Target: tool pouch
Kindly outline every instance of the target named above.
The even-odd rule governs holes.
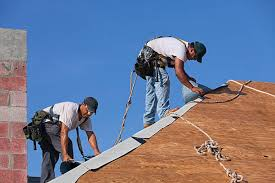
[[[38,111],[37,111],[33,117],[31,122],[28,125],[23,128],[23,132],[24,132],[26,139],[30,139],[30,140],[34,141],[34,148],[36,151],[36,141],[39,142],[43,139],[43,127],[42,127],[44,119],[48,118],[49,119],[51,118],[49,114],[49,113],[46,112],[42,110]]]
[[[153,76],[154,69],[157,65],[157,61],[159,60],[159,54],[156,52],[151,48],[145,45],[138,56],[137,61],[135,65],[135,71],[137,74],[138,75],[144,79],[146,79],[145,76]]]

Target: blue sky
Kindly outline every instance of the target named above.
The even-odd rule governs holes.
[[[275,2],[271,0],[235,0],[229,1],[221,0],[199,1],[182,0],[166,1],[162,0],[154,1],[147,1],[143,0],[135,1],[119,0],[115,1],[99,0],[101,1],[85,0],[80,1],[72,0],[47,0],[42,1],[32,0],[25,1],[7,0],[0,0],[0,28],[22,29],[27,31],[27,44],[28,50],[27,71],[28,121],[36,110],[46,107],[58,102],[69,101],[80,103],[85,96],[93,96],[99,100],[99,107],[97,115],[93,117],[93,128],[97,136],[100,149],[104,151],[113,146],[119,131],[129,92],[129,76],[138,53],[146,41],[157,36],[175,36],[188,41],[201,41],[206,45],[207,51],[202,64],[190,61],[186,65],[186,72],[197,79],[197,81],[210,87],[215,87],[230,79],[275,82],[274,70],[275,38],[274,33],[275,11]],[[124,139],[142,129],[142,117],[144,109],[145,83],[142,79],[138,79],[134,93],[132,104],[128,114],[125,131],[123,135]],[[41,150],[33,151],[33,145],[28,143],[28,175],[35,176],[40,176]],[[170,68],[169,73],[171,81],[171,107],[182,106],[181,86],[175,76],[174,71]],[[76,144],[75,131],[71,131],[70,136],[74,143],[75,159],[81,160]],[[86,154],[93,154],[83,133],[82,142]],[[60,176],[58,164],[55,172]]]

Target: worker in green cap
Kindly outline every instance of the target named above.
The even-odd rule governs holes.
[[[158,116],[161,118],[167,115],[170,110],[169,96],[170,90],[170,82],[169,77],[166,71],[166,66],[174,68],[176,76],[180,82],[183,86],[183,94],[186,104],[190,99],[190,93],[197,95],[203,95],[205,91],[203,86],[196,83],[195,79],[187,74],[184,68],[184,64],[189,60],[195,60],[201,63],[202,59],[206,52],[206,48],[204,44],[197,41],[193,42],[189,42],[173,37],[158,37],[147,42],[142,49],[139,54],[135,66],[135,70],[137,74],[146,80],[146,88],[145,111],[143,119],[144,127],[147,127],[155,123],[155,114],[158,113]]]

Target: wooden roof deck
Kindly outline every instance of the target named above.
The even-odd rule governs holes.
[[[275,155],[275,98],[246,88],[244,88],[240,97],[230,102],[215,104],[199,104],[186,113],[183,117],[201,128],[211,136],[213,140],[217,141],[223,149],[222,154],[229,156],[232,160],[222,163],[227,167],[241,174],[249,182],[275,182],[275,163],[274,159]],[[223,169],[212,155],[199,156],[194,149],[194,146],[200,145],[206,141],[207,137],[181,119],[178,120],[155,135],[140,147],[121,158],[110,163],[96,171],[92,171],[88,172],[79,178],[78,183],[111,182],[147,182],[183,182],[226,183],[230,182]],[[229,87],[207,95],[206,101],[225,100],[234,96],[241,86],[230,82]],[[252,82],[248,85],[275,95],[275,84],[269,83]]]

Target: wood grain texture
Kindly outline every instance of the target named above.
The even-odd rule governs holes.
[[[232,160],[223,164],[227,167],[234,170],[245,177],[249,183],[266,182],[275,182],[275,163],[274,159],[275,155],[275,98],[244,88],[240,97],[230,102],[218,104],[199,104],[186,113],[183,117],[200,127],[212,137],[223,149],[223,154],[229,156]],[[88,172],[78,179],[78,183],[110,182],[114,183],[119,182],[163,182],[167,183],[176,182],[227,183],[231,181],[226,175],[223,169],[212,155],[201,156],[197,155],[193,147],[196,145],[201,145],[208,138],[180,118],[176,122],[162,130],[151,138],[144,144],[135,150],[123,157],[95,171]],[[225,100],[235,95],[240,86],[231,82],[228,87],[207,95],[205,101]],[[269,83],[252,82],[248,85],[275,95],[275,84]]]

